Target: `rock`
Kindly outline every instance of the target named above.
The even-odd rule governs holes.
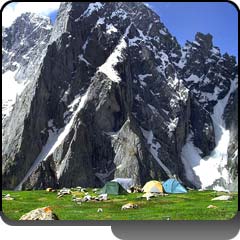
[[[223,201],[231,200],[232,198],[232,196],[227,195],[223,195],[212,199],[212,201],[218,200]]]
[[[23,215],[19,220],[59,220],[57,216],[53,212],[51,208],[49,207],[42,207],[44,208],[39,208],[31,211]]]
[[[51,188],[47,188],[46,191],[49,192],[53,192],[53,189]]]
[[[69,195],[72,193],[70,189],[66,188],[64,188],[60,190],[59,191],[57,194],[58,196]]]
[[[108,194],[102,194],[97,197],[99,201],[104,201],[108,200]]]
[[[210,209],[211,208],[216,209],[218,207],[214,205],[208,205],[210,206],[206,207]]]
[[[136,205],[138,204],[128,203],[124,205],[121,207],[121,210],[134,209],[138,208],[138,205]]]
[[[102,208],[98,208],[97,212],[99,213],[104,211],[103,210]]]
[[[11,194],[7,194],[1,198],[3,199],[1,200],[5,200],[9,201],[10,199],[10,201],[15,199],[9,195]]]
[[[82,188],[83,187],[77,186],[76,189],[77,191],[81,192]]]
[[[89,195],[85,195],[82,200],[84,202],[92,200],[92,197]]]

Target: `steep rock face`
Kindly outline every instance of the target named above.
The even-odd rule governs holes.
[[[130,177],[138,184],[144,184],[147,180],[154,179],[164,180],[174,176],[187,185],[193,187],[201,187],[201,180],[193,169],[181,156],[189,136],[193,136],[193,142],[202,152],[202,156],[208,155],[215,148],[214,125],[210,113],[204,110],[211,109],[211,100],[203,102],[201,97],[196,96],[195,89],[199,89],[199,84],[193,84],[187,79],[197,73],[199,66],[193,64],[193,59],[204,59],[212,48],[211,37],[197,33],[196,40],[201,47],[195,52],[192,46],[187,48],[190,58],[186,57],[175,39],[161,22],[156,14],[141,3],[74,3],[61,4],[45,55],[35,76],[16,103],[9,121],[5,127],[7,134],[3,135],[4,144],[3,159],[3,188],[39,188],[83,185],[84,186],[100,186],[105,182],[115,177]]]
[[[41,141],[39,142],[34,136],[40,118],[44,118],[40,111],[33,125],[29,125],[28,131],[32,131],[32,135],[24,129],[24,125],[30,122],[25,118],[30,112],[32,101],[34,97],[37,84],[36,81],[39,74],[39,66],[44,56],[49,40],[52,27],[49,18],[30,13],[26,13],[17,18],[11,27],[4,29],[2,36],[3,55],[2,56],[3,63],[2,74],[2,85],[3,89],[2,104],[2,138],[3,174],[9,177],[4,178],[4,184],[16,185],[19,179],[11,174],[17,171],[20,177],[24,177],[24,173],[31,165],[22,153],[26,151],[28,156],[35,158],[37,153],[35,150],[42,147]],[[41,94],[45,95],[44,88]],[[39,104],[35,100],[35,105]],[[23,139],[29,140],[24,142]]]

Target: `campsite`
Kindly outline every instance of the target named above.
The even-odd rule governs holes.
[[[126,180],[122,185],[117,182],[107,182],[104,187],[100,189],[85,189],[80,187],[69,189],[56,190],[52,191],[48,189],[44,190],[18,191],[3,191],[3,195],[7,194],[11,201],[3,200],[3,212],[6,218],[10,220],[19,220],[21,216],[32,210],[37,208],[48,207],[56,214],[59,220],[227,220],[232,218],[237,214],[238,197],[237,193],[218,192],[211,190],[200,191],[196,190],[186,190],[177,180],[171,179],[162,184],[157,181],[150,181],[143,186],[143,192],[136,191],[131,193],[124,188],[130,188]],[[213,201],[212,199],[225,195],[229,196],[223,201]],[[136,206],[134,208],[123,210],[123,206],[128,204]],[[100,199],[99,196],[103,196],[107,199]]]

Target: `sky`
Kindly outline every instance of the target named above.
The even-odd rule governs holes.
[[[193,41],[196,32],[209,33],[213,35],[213,41],[214,45],[220,47],[222,53],[228,52],[231,55],[238,56],[238,14],[236,8],[229,3],[215,2],[147,2],[146,4],[159,15],[161,20],[169,30],[171,34],[177,38],[178,42],[182,45],[187,41],[185,40]],[[7,5],[4,9],[2,14],[3,26],[9,27],[18,15],[19,16],[24,12],[28,11],[50,16],[53,21],[55,20],[57,10],[59,7],[60,2],[16,2]]]
[[[183,45],[187,40],[192,41],[194,39],[196,32],[209,33],[213,36],[213,45],[220,47],[222,53],[228,52],[231,56],[232,55],[238,56],[238,13],[236,9],[232,4],[225,2],[157,2],[148,2],[149,7],[153,9],[160,17],[161,21],[167,27],[171,34],[175,36],[180,44]]]

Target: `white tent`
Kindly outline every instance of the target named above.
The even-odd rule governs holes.
[[[112,180],[112,182],[117,182],[122,185],[122,187],[126,190],[127,190],[132,186],[134,185],[133,180],[134,179],[128,178],[114,178],[116,179]]]

